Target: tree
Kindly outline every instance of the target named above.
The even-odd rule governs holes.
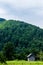
[[[37,55],[38,60],[43,61],[43,51],[40,51]]]
[[[39,53],[39,57],[42,62],[43,59],[43,52],[41,50]]]
[[[0,52],[0,62],[2,63],[6,63],[6,60],[4,54],[3,56],[3,52]]]
[[[3,49],[3,53],[5,56],[7,61],[8,60],[13,60],[14,58],[14,44],[9,42],[7,43],[6,43]]]

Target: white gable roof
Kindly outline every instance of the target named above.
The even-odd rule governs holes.
[[[34,54],[30,53],[27,57],[29,57]]]

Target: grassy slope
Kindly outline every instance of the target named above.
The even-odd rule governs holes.
[[[25,61],[7,61],[7,65],[43,65],[43,62],[39,61],[32,61],[34,62],[30,61],[31,62]],[[0,64],[0,65],[4,65],[5,64]]]

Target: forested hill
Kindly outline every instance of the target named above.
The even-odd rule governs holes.
[[[6,20],[7,19],[1,18],[0,17],[0,22],[2,22]]]
[[[24,53],[25,55],[24,56],[29,54],[31,52],[39,52],[41,49],[43,52],[43,29],[40,29],[40,28],[30,24],[24,23],[23,21],[19,21],[18,19],[18,21],[14,20],[5,20],[1,23],[0,24],[0,51],[1,51],[6,43],[11,42],[13,44],[14,43],[15,50],[16,54],[19,54]]]

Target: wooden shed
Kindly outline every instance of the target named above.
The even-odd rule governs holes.
[[[35,55],[31,53],[27,56],[27,60],[30,61],[35,61]]]

